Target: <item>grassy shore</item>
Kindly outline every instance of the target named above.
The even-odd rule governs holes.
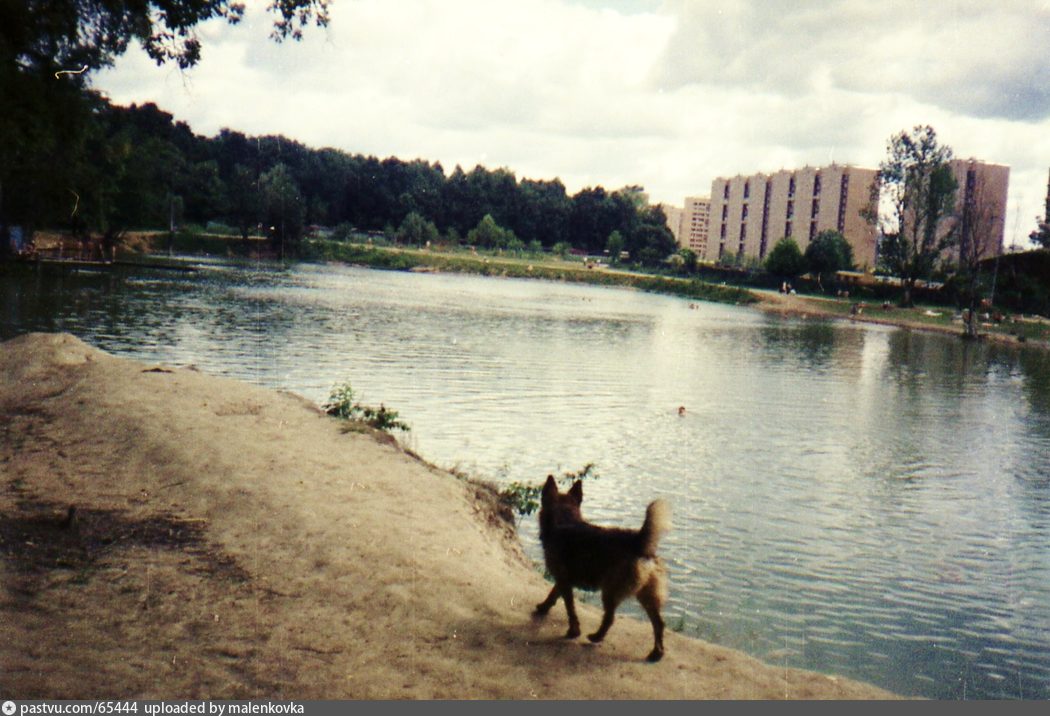
[[[709,283],[694,279],[671,277],[613,269],[603,266],[545,256],[541,257],[524,257],[489,254],[474,254],[464,251],[453,253],[420,249],[383,247],[326,240],[310,240],[303,246],[305,258],[333,261],[382,269],[463,273],[512,278],[532,278],[624,287],[700,300],[737,304],[750,304],[757,301],[756,296],[746,289]]]
[[[548,256],[524,257],[379,246],[313,239],[305,244],[307,258],[392,270],[448,272],[519,278],[536,278],[631,288],[699,300],[746,305],[781,314],[875,323],[962,336],[961,317],[950,307],[930,305],[903,308],[878,302],[828,296],[796,295],[788,296],[772,291],[717,284],[696,279],[647,274]],[[1050,321],[1037,317],[1012,316],[1000,322],[989,319],[981,324],[981,338],[1006,343],[1021,343],[1050,349]]]
[[[877,302],[835,297],[794,295],[788,296],[772,291],[755,291],[759,308],[785,315],[828,318],[880,324],[952,335],[963,336],[962,317],[950,307],[931,305],[920,305],[909,308]],[[1050,320],[1039,317],[1009,316],[998,322],[988,318],[981,322],[979,339],[1007,343],[1021,344],[1050,349]]]

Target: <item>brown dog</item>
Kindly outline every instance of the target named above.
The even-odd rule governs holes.
[[[555,583],[546,600],[536,606],[536,615],[545,616],[560,597],[564,600],[569,622],[567,639],[580,636],[580,625],[574,608],[573,589],[601,590],[604,614],[599,630],[587,637],[594,643],[602,641],[614,621],[616,607],[627,597],[635,595],[650,618],[654,634],[654,646],[647,658],[651,663],[660,660],[664,653],[663,640],[664,624],[660,611],[667,596],[667,572],[656,552],[659,537],[670,528],[670,510],[665,502],[659,499],[648,506],[644,523],[640,530],[602,527],[585,522],[580,511],[583,496],[582,482],[576,481],[567,493],[561,495],[552,475],[548,477],[542,492],[539,518],[540,532],[547,568]]]

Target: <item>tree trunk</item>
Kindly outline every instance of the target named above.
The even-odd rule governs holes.
[[[914,279],[909,279],[903,282],[903,293],[901,303],[902,307],[906,307],[908,308],[913,307],[913,297]]]

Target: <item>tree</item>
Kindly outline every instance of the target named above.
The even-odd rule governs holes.
[[[256,228],[260,220],[261,205],[259,191],[258,178],[253,169],[241,164],[236,164],[233,168],[231,179],[227,184],[227,209],[228,217],[238,229],[243,240],[247,240],[252,230]]]
[[[618,264],[625,245],[624,239],[619,231],[614,230],[609,236],[606,243],[606,249],[609,255],[610,265]]]
[[[1044,249],[1050,249],[1050,182],[1048,182],[1048,186],[1046,204],[1046,210],[1044,216],[1041,220],[1037,217],[1037,229],[1030,234],[1030,240],[1041,245]]]
[[[479,222],[477,226],[468,233],[467,238],[468,243],[485,248],[494,249],[505,248],[515,236],[512,231],[499,226],[491,214],[486,214]]]
[[[805,271],[805,259],[796,241],[790,237],[785,237],[776,243],[766,259],[765,268],[770,274],[787,279],[794,279]]]
[[[1039,221],[1037,229],[1030,234],[1029,238],[1034,242],[1039,244],[1046,249],[1050,249],[1050,219],[1043,221]]]
[[[85,178],[107,179],[85,154],[97,121],[94,111],[100,97],[86,90],[89,75],[125,52],[132,41],[138,41],[158,64],[173,60],[181,69],[197,64],[202,48],[195,29],[200,22],[221,17],[234,24],[241,19],[245,6],[236,0],[141,0],[133,3],[114,0],[0,0],[0,148],[0,249],[5,246],[10,226],[20,225],[30,237],[35,226],[70,222],[90,230],[78,214],[79,200],[68,210],[70,197],[93,194],[100,200],[93,205],[96,221],[107,221],[118,202],[133,209],[134,202],[113,189],[115,185],[143,188],[118,177],[107,186],[83,184]],[[327,25],[329,0],[272,0],[267,9],[276,15],[271,37],[278,41],[289,37],[298,40],[307,24]],[[127,158],[118,151],[111,158],[119,168]],[[107,239],[112,237],[117,223],[105,228]]]
[[[695,251],[689,248],[680,248],[671,258],[677,257],[676,264],[683,273],[688,274],[696,273],[698,262],[698,257]]]
[[[823,281],[832,277],[837,271],[853,269],[853,261],[852,248],[843,235],[837,231],[822,231],[810,242],[805,251],[804,256],[806,268],[809,272],[817,277],[818,284],[823,291]]]
[[[901,279],[904,287],[902,304],[910,307],[916,280],[929,278],[945,250],[956,242],[955,222],[946,221],[954,212],[956,184],[949,165],[952,155],[952,148],[938,143],[935,131],[929,126],[916,126],[910,133],[901,131],[887,142],[888,156],[880,165],[865,216],[879,233],[879,262],[882,268]]]
[[[1003,217],[999,215],[993,202],[989,201],[983,178],[975,173],[967,177],[969,185],[961,211],[959,233],[959,266],[956,278],[959,284],[961,302],[966,309],[964,313],[964,337],[976,338],[978,334],[978,309],[982,300],[981,289],[981,266],[984,259],[997,250],[998,228]]]
[[[265,221],[275,249],[279,251],[281,258],[285,257],[287,251],[295,246],[304,231],[305,205],[299,190],[286,165],[278,163],[274,168],[262,175],[259,180],[260,190],[263,200]]]
[[[673,235],[667,225],[665,213],[659,207],[645,206],[639,210],[636,202],[639,195],[644,202],[644,195],[639,192],[627,192],[622,190],[613,195],[614,200],[618,199],[632,201],[628,205],[632,214],[625,222],[627,226],[626,247],[632,257],[636,257],[641,264],[649,266],[657,266],[665,261],[677,251],[678,247]]]
[[[397,232],[397,240],[401,243],[414,245],[425,246],[440,239],[440,235],[435,225],[416,212],[408,213]]]
[[[124,53],[130,42],[137,40],[158,65],[172,60],[181,68],[191,67],[199,61],[202,47],[195,30],[200,23],[215,18],[222,18],[232,24],[238,23],[244,15],[244,4],[235,0],[143,0],[131,3],[108,0],[23,0],[0,3],[0,62],[12,62],[27,70],[40,70],[49,74],[57,70],[95,70],[113,63],[114,58]],[[303,28],[312,22],[324,27],[328,21],[328,0],[272,0],[267,9],[276,15],[271,37],[278,41],[288,38],[300,39]]]

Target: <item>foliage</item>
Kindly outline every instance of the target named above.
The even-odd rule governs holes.
[[[466,235],[468,243],[484,248],[493,249],[507,248],[512,240],[516,239],[513,232],[498,225],[491,214],[486,214],[479,222],[477,226]]]
[[[622,235],[617,229],[610,233],[606,243],[606,250],[608,253],[610,265],[615,265],[619,263],[621,255],[625,246],[625,242]]]
[[[334,386],[327,401],[322,407],[326,414],[345,420],[361,422],[373,428],[388,432],[392,430],[410,431],[410,427],[398,419],[398,412],[387,409],[381,404],[378,408],[362,405],[354,401],[354,394],[350,382]]]
[[[968,173],[966,192],[959,218],[958,255],[958,266],[954,279],[960,290],[960,305],[963,309],[964,337],[977,338],[979,330],[978,310],[984,297],[985,289],[982,273],[982,265],[989,254],[999,254],[998,228],[1003,217],[997,214],[995,205],[988,199],[984,179],[975,173]]]
[[[172,60],[181,68],[191,67],[200,60],[201,44],[196,33],[198,24],[219,17],[234,25],[244,17],[244,3],[233,0],[146,0],[131,3],[100,0],[85,2],[42,0],[23,0],[0,4],[0,45],[4,52],[3,62],[13,62],[24,69],[51,74],[55,69],[85,67],[88,71],[111,65],[116,57],[123,54],[131,42],[137,41],[158,65]],[[276,15],[272,35],[275,40],[301,37],[302,29],[312,22],[324,27],[328,21],[328,0],[272,0],[267,9]]]
[[[200,223],[217,217],[215,170],[181,138],[192,135],[182,127],[149,121],[162,113],[155,109],[137,114],[109,105],[98,93],[87,90],[92,72],[109,65],[135,41],[159,64],[172,61],[184,69],[198,63],[202,47],[195,31],[200,22],[219,17],[236,24],[243,15],[244,5],[234,0],[146,0],[131,3],[102,0],[2,0],[0,9],[0,146],[0,251],[6,250],[9,228],[20,225],[29,237],[36,228],[63,228],[82,237],[100,231],[104,245],[110,244],[128,228],[167,228],[175,197],[183,197],[189,214],[201,210]],[[324,26],[328,20],[327,0],[273,0],[268,8],[275,16],[273,39],[299,38],[304,27],[312,22]]]
[[[698,265],[698,256],[691,248],[682,248],[672,255],[673,262],[681,273],[686,274],[692,274],[696,272]]]
[[[438,230],[434,224],[417,212],[413,211],[406,216],[397,231],[397,240],[401,243],[422,246],[438,242],[440,236]]]
[[[367,157],[330,149],[315,150],[281,136],[249,136],[226,128],[213,137],[203,137],[152,104],[119,108],[69,83],[32,84],[19,76],[11,95],[17,99],[0,114],[0,146],[14,148],[0,154],[0,225],[118,234],[128,228],[168,230],[175,196],[181,202],[184,221],[203,225],[215,221],[235,227],[245,239],[261,225],[270,228],[273,250],[298,251],[298,239],[307,225],[338,227],[341,238],[389,230],[389,237],[420,244],[440,242],[441,234],[454,246],[464,237],[481,248],[521,250],[513,240],[522,240],[532,254],[547,249],[564,256],[574,249],[600,254],[614,235],[633,259],[657,267],[677,249],[659,208],[646,206],[644,193],[633,186],[610,193],[597,186],[569,196],[560,181],[518,180],[507,170],[476,167],[468,173],[457,167],[448,177],[439,163]],[[70,212],[77,196],[81,198],[75,216]]]
[[[1038,244],[1043,248],[1050,249],[1050,220],[1044,221],[1040,220],[1037,229],[1029,235],[1030,240]]]
[[[849,270],[853,268],[853,256],[852,247],[841,233],[829,230],[820,232],[808,245],[804,254],[805,264],[808,271],[817,277],[818,283],[831,277],[838,271]]]
[[[1050,249],[1050,184],[1048,184],[1048,190],[1044,217],[1040,218],[1036,217],[1037,227],[1029,236],[1030,240],[1045,249]]]
[[[794,278],[803,273],[806,269],[805,259],[796,241],[790,237],[785,237],[776,243],[766,259],[765,268],[770,274],[786,278]]]
[[[514,481],[501,491],[500,496],[501,501],[515,511],[519,517],[529,516],[539,508],[543,485],[539,485]],[[589,463],[580,470],[575,472],[564,472],[556,481],[563,486],[569,486],[576,480],[597,479],[599,476],[593,463]]]
[[[306,212],[304,200],[288,167],[280,162],[259,178],[259,188],[264,210],[264,221],[275,248],[283,257],[288,248],[300,239],[303,233]]]
[[[910,305],[916,281],[929,278],[945,250],[957,240],[955,223],[946,220],[952,216],[957,186],[949,165],[952,155],[951,147],[939,144],[934,128],[917,126],[909,133],[903,131],[891,137],[887,145],[887,158],[881,162],[865,216],[879,233],[879,256],[880,268],[901,279],[904,286],[903,304]]]

